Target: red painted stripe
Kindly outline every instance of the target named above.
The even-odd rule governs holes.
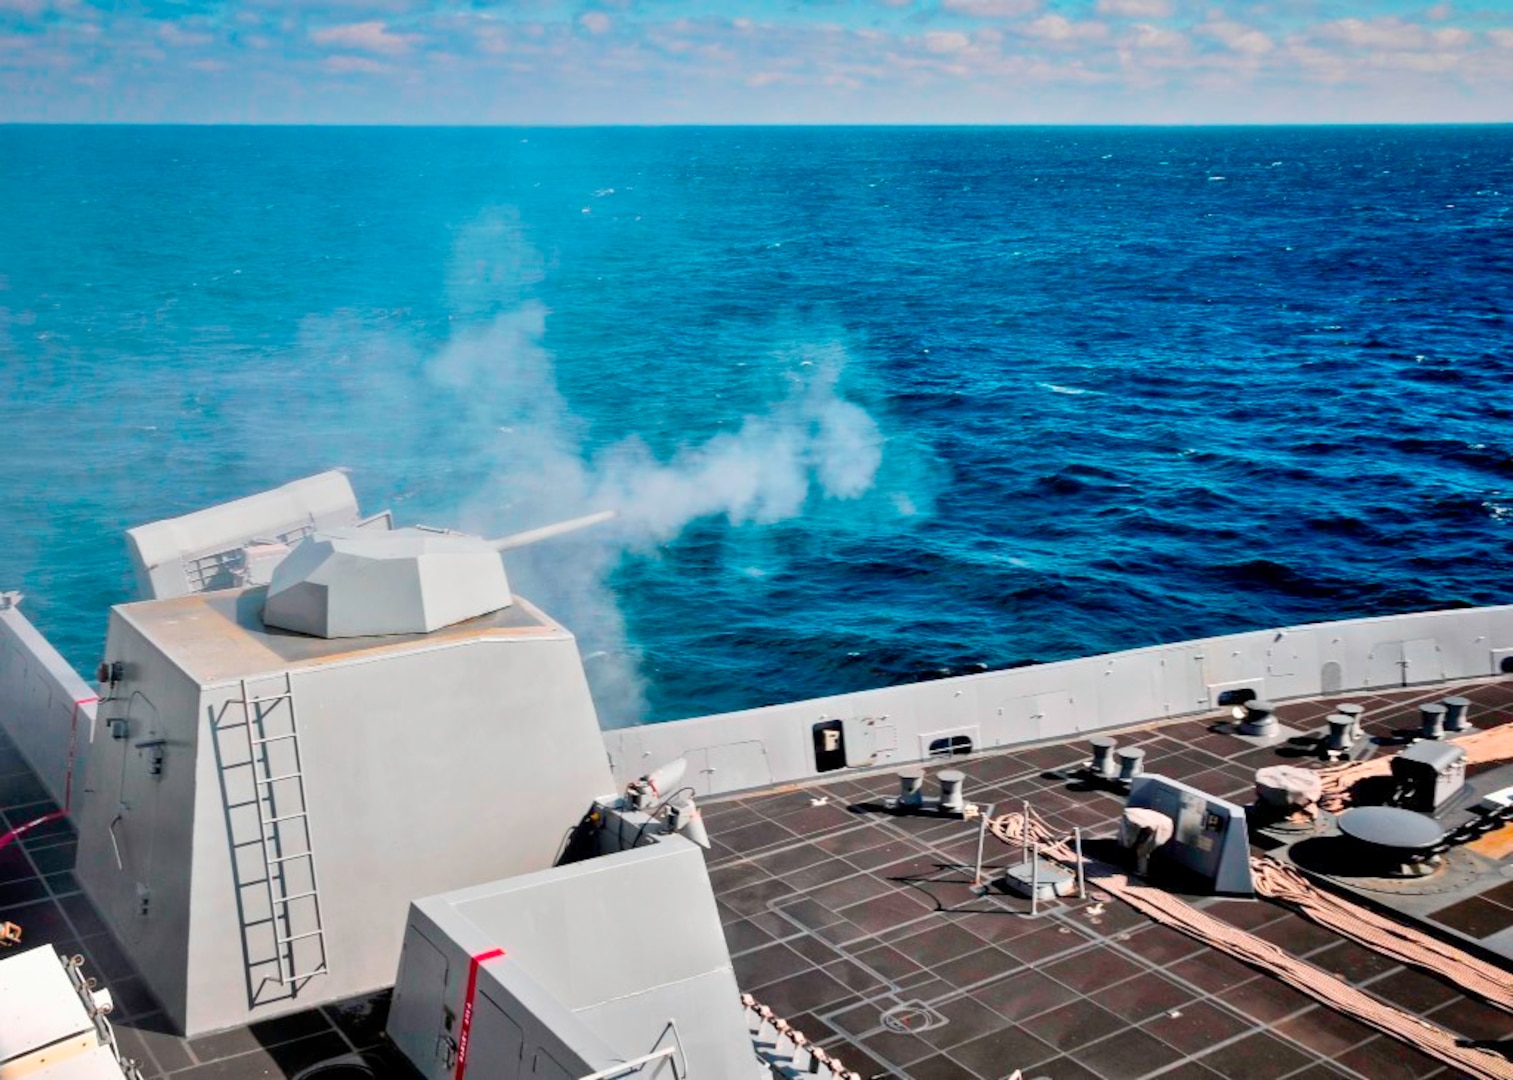
[[[463,1080],[465,1074],[479,970],[482,964],[506,956],[505,951],[499,948],[495,948],[471,957],[465,1000],[459,1029],[457,1056],[454,1080]]]
[[[65,800],[62,808],[27,822],[0,835],[0,851],[17,840],[32,829],[51,822],[65,818],[71,810],[71,797],[73,777],[77,746],[77,725],[79,709],[83,705],[99,701],[97,695],[74,700],[71,718],[70,736],[65,781]]]

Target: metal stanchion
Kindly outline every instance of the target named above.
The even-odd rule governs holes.
[[[996,807],[992,803],[981,810],[981,819],[974,872],[974,887],[982,887],[982,868],[985,840],[988,824]]]
[[[1074,844],[1076,860],[1076,872],[1078,893],[1079,899],[1086,900],[1085,874],[1082,850],[1082,839],[1080,827],[1074,827]]]
[[[1031,916],[1038,915],[1038,892],[1039,878],[1038,873],[1039,867],[1038,842],[1032,846],[1031,880]]]

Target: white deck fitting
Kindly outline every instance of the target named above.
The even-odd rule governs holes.
[[[123,1073],[112,1050],[100,1042],[99,1033],[57,952],[49,945],[0,957],[0,1077],[33,1080],[121,1080]]]

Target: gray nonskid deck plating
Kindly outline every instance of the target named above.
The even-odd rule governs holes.
[[[863,1075],[944,1080],[996,1080],[1013,1072],[1056,1080],[1157,1076],[1183,1080],[1356,1077],[1371,1080],[1455,1075],[1438,1062],[1318,1005],[1274,979],[1142,918],[1116,902],[1050,904],[1034,919],[1015,897],[977,895],[969,888],[976,827],[958,822],[855,811],[896,789],[891,774],[875,773],[755,791],[706,803],[710,870],[740,985]],[[322,1061],[360,1058],[379,1075],[406,1075],[410,1069],[383,1039],[386,992],[195,1039],[176,1038],[72,878],[73,827],[58,821],[0,852],[0,918],[22,923],[30,939],[82,954],[117,997],[116,1028],[123,1046],[154,1077],[292,1077]],[[1385,1000],[1480,1043],[1509,1046],[1513,1019],[1435,978],[1390,961],[1265,901],[1206,900],[1204,910],[1265,938]],[[972,799],[1006,806],[1027,800],[1056,827],[1108,832],[1122,800],[1053,773],[1082,759],[1081,744],[1056,743],[958,759]],[[1286,746],[1262,750],[1211,729],[1212,717],[1153,724],[1120,739],[1145,750],[1147,768],[1246,802],[1257,766],[1288,759]],[[0,813],[12,826],[53,806],[7,738],[0,735]],[[1414,722],[1417,701],[1450,691],[1441,687],[1352,697],[1368,706],[1368,732],[1385,741]],[[1504,680],[1455,686],[1474,702],[1480,726],[1513,721],[1513,683]],[[1481,895],[1474,929],[1488,937],[1487,909],[1513,926],[1513,883]],[[1282,720],[1299,729],[1316,728],[1332,706],[1321,700],[1283,705]],[[909,1034],[889,1019],[902,1009],[931,1017]],[[1018,856],[990,839],[988,864],[1001,867]],[[1466,928],[1457,903],[1437,914],[1450,929]]]
[[[784,1069],[785,1044],[818,1075],[913,1080],[1408,1078],[1455,1075],[1446,1060],[1502,1077],[1513,1031],[1508,1012],[1268,901],[1190,897],[1203,911],[1288,953],[1247,967],[1210,936],[1185,936],[1105,894],[1027,902],[975,879],[979,850],[989,871],[1040,864],[955,811],[960,782],[974,807],[1033,808],[1052,837],[1080,829],[1095,857],[1118,862],[1121,819],[1146,858],[1168,833],[1167,862],[1249,895],[1247,847],[1293,861],[1318,883],[1504,966],[1513,954],[1513,826],[1452,796],[1468,776],[1481,797],[1513,783],[1503,735],[1398,760],[1412,807],[1383,811],[1445,838],[1413,858],[1361,849],[1354,869],[1332,863],[1331,816],[1245,822],[1240,803],[1317,787],[1316,777],[1262,766],[1316,764],[1353,724],[1331,713],[1346,699],[1364,706],[1368,736],[1344,752],[1380,759],[1451,722],[1434,701],[1460,694],[1482,729],[1513,721],[1513,607],[1458,609],[1268,629],[601,733],[572,632],[511,594],[491,553],[606,520],[604,513],[494,541],[397,532],[387,513],[361,518],[346,477],[329,473],[130,534],[147,601],[112,610],[97,687],[87,686],[16,608],[14,594],[0,594],[0,836],[0,920],[22,925],[27,943],[79,954],[113,993],[119,1045],[151,1077],[352,1075],[505,1076],[735,1080]],[[1135,781],[1129,792],[1082,771],[1089,735],[1115,736]],[[1275,969],[1301,961],[1358,988],[1314,997],[1284,985]],[[938,768],[924,812],[890,813],[902,765],[917,785],[921,763]],[[1416,1050],[1390,1025],[1367,1026],[1375,1000],[1436,1024]],[[1469,964],[1487,1001],[1505,1002],[1494,970]],[[1249,738],[1220,709],[1245,703]],[[1359,785],[1362,805],[1389,798]]]

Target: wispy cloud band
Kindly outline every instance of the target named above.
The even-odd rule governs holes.
[[[586,5],[544,0],[440,7],[421,0],[327,0],[297,7],[278,0],[142,0],[125,6],[76,0],[0,0],[0,120],[480,123],[875,122],[1211,122],[1513,120],[1513,17],[1356,0],[1241,8],[1172,0],[833,0],[825,4],[780,5],[773,0],[624,0]]]

